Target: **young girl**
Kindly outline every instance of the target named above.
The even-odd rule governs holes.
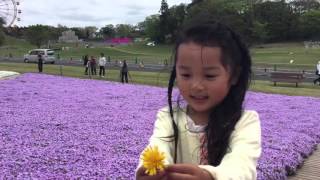
[[[136,179],[175,179],[228,180],[249,180],[256,179],[256,169],[257,161],[261,153],[261,133],[259,117],[255,111],[243,110],[242,106],[246,91],[249,85],[251,72],[251,60],[248,50],[237,34],[225,25],[208,20],[195,19],[196,24],[187,27],[183,32],[175,47],[175,59],[168,87],[168,99],[169,107],[161,109],[158,113],[149,145],[158,147],[160,151],[164,152],[166,168],[153,176],[146,175],[141,160],[136,173]],[[172,99],[172,93],[175,80],[180,93],[187,104],[186,107],[173,106]]]

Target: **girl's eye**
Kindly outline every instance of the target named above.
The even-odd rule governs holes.
[[[213,79],[217,77],[216,75],[205,75],[205,77],[209,79]]]
[[[190,76],[190,74],[181,74],[181,76],[185,78],[189,78]]]

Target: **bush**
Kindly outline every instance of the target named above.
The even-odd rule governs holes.
[[[0,45],[1,47],[4,43],[5,39],[4,31],[3,33],[2,29],[0,29]]]

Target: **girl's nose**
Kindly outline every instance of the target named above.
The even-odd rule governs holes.
[[[192,89],[197,90],[203,90],[204,88],[204,84],[202,79],[196,78],[194,80],[193,78],[192,85]]]

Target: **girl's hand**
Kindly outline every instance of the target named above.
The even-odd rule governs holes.
[[[177,180],[181,179],[188,180],[200,180],[198,179],[205,180],[214,180],[212,176],[207,171],[200,168],[196,165],[188,164],[174,164],[176,165],[171,165],[166,168],[166,174],[167,180]]]
[[[165,173],[166,175],[165,171],[161,171],[157,173],[157,174],[153,176],[148,176],[150,175],[145,174],[146,169],[142,167],[140,167],[137,172],[136,175],[136,180],[164,180],[165,178]]]

